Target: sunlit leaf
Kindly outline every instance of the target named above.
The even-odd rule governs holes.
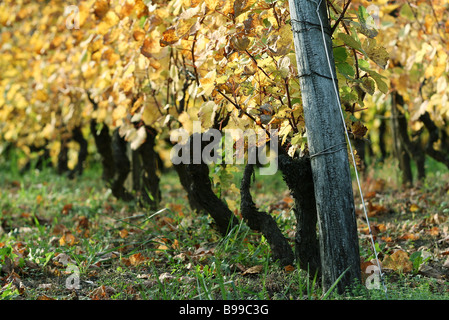
[[[385,69],[388,63],[389,59],[389,54],[386,49],[382,46],[378,46],[376,40],[367,38],[365,42],[363,44],[363,48],[369,58],[373,61],[383,69]]]
[[[173,27],[172,27],[163,32],[162,37],[160,40],[160,43],[161,47],[166,47],[164,46],[170,45],[176,43],[179,39],[179,37],[177,35],[176,29]]]

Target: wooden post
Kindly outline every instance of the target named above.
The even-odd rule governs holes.
[[[327,292],[342,274],[344,274],[336,286],[339,293],[343,292],[346,287],[361,279],[359,247],[355,214],[354,201],[344,126],[339,108],[341,108],[339,98],[335,91],[334,84],[338,90],[333,56],[331,35],[325,0],[289,0],[291,19],[302,98],[315,191],[318,218],[321,262],[322,280],[323,289]],[[324,31],[324,42],[323,39],[322,26]]]

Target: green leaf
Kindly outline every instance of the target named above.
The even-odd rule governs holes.
[[[344,86],[340,88],[340,96],[343,102],[350,103],[348,104],[354,103],[358,101],[358,96],[356,92],[351,88],[347,86]]]
[[[416,251],[410,255],[410,261],[411,261],[413,265],[413,269],[415,273],[419,271],[419,268],[422,262],[423,262],[422,255],[421,251]]]
[[[342,33],[338,33],[338,38],[344,42],[347,45],[352,48],[364,53],[362,46],[359,40],[357,38],[357,40],[351,36],[347,34]]]
[[[369,14],[363,6],[359,6],[359,9],[357,14],[359,22],[361,22],[359,24],[354,22],[356,26],[357,31],[361,33],[370,38],[373,38],[377,36],[378,32],[373,26],[374,26],[374,20]]]
[[[389,89],[388,84],[384,81],[385,77],[375,71],[374,71],[370,69],[370,65],[368,61],[361,59],[359,59],[358,64],[359,68],[363,71],[367,72],[370,76],[370,77],[374,79],[378,88],[382,93],[387,94]]]
[[[353,67],[349,63],[345,62],[341,63],[336,63],[336,67],[339,73],[346,77],[347,78],[353,78],[355,74],[355,71]]]
[[[346,49],[347,48],[341,47],[337,47],[333,49],[334,59],[336,63],[339,62],[346,62],[348,55]]]
[[[271,23],[266,17],[263,21],[264,26],[267,28],[271,27]]]
[[[363,59],[359,59],[358,61],[358,65],[360,69],[366,72],[369,72],[370,70],[370,66],[369,62]]]
[[[299,103],[299,105],[302,101],[302,99],[300,98],[292,98],[291,102],[292,104],[293,105],[297,103]]]
[[[387,83],[383,81],[383,79],[384,77],[376,72],[371,70],[369,73],[370,75],[374,80],[375,81],[378,88],[382,93],[387,94],[389,89],[389,87]]]
[[[142,16],[139,21],[140,28],[143,28],[145,24],[147,17],[148,16]]]
[[[295,134],[294,136],[291,140],[291,144],[294,145],[299,144],[303,142],[306,142],[307,140],[307,138],[301,135],[303,134],[300,133]]]
[[[366,21],[369,16],[369,15],[366,10],[361,4],[358,9],[358,11],[357,15],[360,23],[362,24],[366,24]]]
[[[360,85],[363,90],[367,93],[371,95],[373,95],[375,91],[375,83],[372,78],[364,77],[361,82]]]
[[[414,20],[414,16],[413,11],[408,4],[403,4],[401,8],[399,13],[401,17],[403,17],[409,20],[409,21]]]

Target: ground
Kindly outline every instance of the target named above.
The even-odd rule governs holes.
[[[371,274],[363,274],[363,283],[349,290],[347,294],[327,296],[315,281],[296,266],[282,268],[271,261],[269,248],[263,237],[242,224],[224,239],[215,230],[211,218],[190,212],[187,200],[174,172],[166,172],[162,178],[163,201],[159,210],[152,211],[135,203],[126,203],[116,200],[101,180],[101,171],[94,167],[88,168],[83,176],[72,180],[56,175],[50,170],[32,170],[21,176],[8,168],[8,164],[3,164],[0,173],[0,182],[3,189],[0,197],[1,213],[0,244],[0,299],[65,299],[112,299],[116,300],[133,299],[320,299],[447,299],[449,286],[449,229],[448,172],[438,166],[431,167],[428,180],[413,188],[403,188],[398,181],[399,175],[392,161],[362,175],[362,186],[374,240],[385,277],[386,295],[382,289],[366,290],[366,282]],[[275,216],[285,235],[292,239],[294,235],[294,217],[291,210],[293,202],[280,176],[257,178],[252,191],[257,205]],[[375,262],[371,240],[356,184],[354,185],[362,265],[362,271]],[[223,191],[222,195],[237,215],[239,203],[236,193]]]

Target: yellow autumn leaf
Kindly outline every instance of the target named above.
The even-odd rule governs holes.
[[[160,244],[159,246],[158,244],[157,250],[155,252],[159,254],[161,254],[170,249],[169,248],[168,246],[164,244]]]
[[[130,93],[135,86],[135,78],[133,77],[129,77],[124,79],[123,78],[121,85],[121,89],[126,93]]]
[[[181,38],[187,35],[189,35],[192,28],[198,20],[197,18],[192,18],[188,19],[180,19],[175,29],[175,31],[176,37]]]
[[[149,10],[147,6],[144,1],[142,0],[135,0],[135,3],[134,10],[136,14],[137,18],[139,18],[139,19],[144,16],[148,16],[149,12]]]
[[[218,5],[216,0],[205,0],[206,5],[209,10],[215,10],[215,9],[217,6]]]
[[[141,119],[145,124],[149,126],[156,122],[161,116],[155,102],[147,102],[144,104],[144,108]]]
[[[125,105],[118,105],[113,111],[112,116],[113,120],[120,120],[126,118],[127,113],[127,109]]]
[[[174,239],[173,244],[170,246],[174,249],[179,249],[180,247],[179,241],[176,239]]]
[[[109,32],[112,27],[116,25],[119,21],[120,20],[116,13],[112,11],[108,11],[106,15],[103,20],[97,26],[97,31],[100,35],[104,35],[108,32]]]
[[[83,27],[84,24],[88,18],[90,14],[90,9],[91,9],[87,3],[83,2],[82,2],[77,6],[79,10],[78,16],[79,18],[79,24],[80,28]]]
[[[192,121],[188,113],[184,111],[178,116],[178,120],[182,125],[182,126],[189,134],[193,132],[193,126]]]
[[[209,128],[212,126],[215,113],[216,105],[214,101],[208,101],[203,104],[200,108],[198,113],[198,117],[201,122],[203,128]]]
[[[145,126],[141,126],[140,128],[136,130],[135,134],[132,139],[129,139],[128,142],[130,142],[130,146],[132,150],[135,150],[139,148],[145,141],[147,137]]]
[[[274,52],[273,53],[278,56],[282,56],[287,54],[292,50],[293,42],[293,33],[290,25],[284,24],[276,33],[279,37],[276,43]]]
[[[433,77],[438,78],[443,75],[444,72],[446,71],[447,67],[448,54],[445,52],[443,51],[438,54],[437,63],[437,64],[434,71]]]
[[[215,87],[216,74],[216,70],[211,70],[213,71],[208,72],[205,76],[200,79],[201,89],[202,87],[203,91],[199,93],[199,96],[204,95],[209,96],[212,92]]]
[[[234,12],[234,1],[228,0],[222,0],[218,1],[214,1],[220,3],[214,8],[216,9],[223,13],[225,16]]]
[[[174,44],[175,43],[179,40],[179,36],[178,36],[175,28],[174,27],[170,27],[162,33],[162,37],[160,40],[160,46],[163,47]]]
[[[103,19],[105,15],[106,15],[110,8],[109,1],[103,0],[97,0],[94,5],[94,12],[96,16],[100,19]]]
[[[285,142],[287,138],[289,133],[292,131],[292,127],[288,121],[286,121],[282,123],[279,134],[279,137],[282,137],[282,141],[281,144],[282,146]]]
[[[159,42],[156,37],[152,36],[153,37],[146,37],[140,49],[142,54],[148,58],[157,53],[160,52],[161,48],[160,40]]]
[[[434,27],[435,23],[434,17],[429,14],[427,14],[424,19],[424,26],[427,33],[430,34],[432,33],[432,28]]]
[[[35,92],[36,98],[36,99],[42,102],[44,102],[48,100],[48,94],[43,90],[38,90]]]

